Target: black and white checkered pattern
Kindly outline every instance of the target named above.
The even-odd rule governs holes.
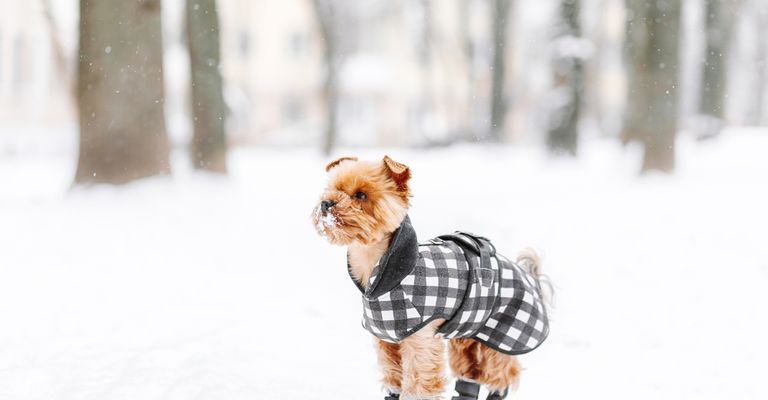
[[[434,240],[418,245],[419,254],[414,267],[393,289],[375,297],[363,295],[363,327],[379,338],[391,342],[399,342],[431,321],[437,319],[445,319],[438,332],[446,338],[470,337],[506,354],[521,354],[535,349],[548,335],[548,322],[537,279],[524,269],[503,257],[485,252],[480,255],[470,252],[453,242]],[[367,286],[373,287],[381,272],[377,264]]]

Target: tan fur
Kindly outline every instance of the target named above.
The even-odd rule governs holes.
[[[449,340],[449,360],[452,371],[457,377],[477,382],[486,386],[491,391],[495,390],[502,391],[506,388],[517,388],[521,367],[516,357],[501,353],[475,340],[464,338]]]
[[[400,344],[400,351],[403,373],[401,399],[439,399],[446,385],[447,381],[444,375],[444,360],[445,346],[443,340],[435,336],[436,329],[445,321],[434,321],[425,327],[406,338]]]
[[[501,391],[508,387],[511,389],[517,389],[521,367],[516,357],[498,352],[485,345],[480,344],[481,362],[480,368],[481,374],[477,381],[482,384],[486,385],[489,390],[497,390]]]
[[[480,343],[474,340],[465,338],[454,339],[449,341],[449,361],[452,372],[455,376],[464,378],[466,380],[476,381],[481,377],[480,362],[480,351],[479,349]]]
[[[529,271],[533,275],[537,278],[541,276],[541,258],[536,250],[529,248],[523,248],[518,255],[517,260],[518,264]]]
[[[352,276],[364,287],[367,287],[370,276],[372,273],[376,263],[383,255],[389,246],[390,238],[388,234],[384,239],[367,245],[355,243],[350,244],[348,251],[348,259]]]
[[[346,160],[356,161],[359,159],[356,157],[341,157],[327,164],[325,168],[326,172],[328,172],[333,168],[342,162]]]
[[[409,195],[407,183],[411,177],[411,172],[409,167],[393,160],[387,156],[384,156],[383,163],[391,179],[401,190],[402,194],[407,200],[407,196]]]
[[[333,201],[333,206],[324,214],[319,202],[313,213],[313,221],[319,233],[335,244],[348,246],[348,259],[351,274],[361,285],[366,286],[376,263],[389,247],[392,234],[399,226],[408,211],[410,194],[408,182],[411,177],[411,168],[386,156],[380,161],[359,161],[353,157],[343,157],[328,164],[329,182],[319,201]],[[444,364],[445,342],[434,334],[444,321],[436,320],[397,344],[376,340],[378,360],[383,372],[383,384],[386,390],[401,394],[401,400],[424,399],[439,399],[445,387]],[[471,339],[456,339],[449,341],[451,369],[455,375],[487,385],[490,390],[502,390],[509,386],[516,387],[521,367],[515,357],[502,354]],[[538,271],[538,257],[533,253],[523,253],[520,258]],[[358,191],[366,195],[361,200]]]
[[[397,344],[386,342],[379,339],[375,339],[378,358],[378,362],[382,370],[383,375],[382,382],[385,390],[391,393],[400,393],[402,386],[402,366],[400,351],[400,346]]]

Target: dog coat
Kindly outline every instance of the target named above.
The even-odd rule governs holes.
[[[517,264],[496,253],[492,244],[485,238],[462,232],[441,236],[424,243],[419,243],[407,215],[398,230],[394,232],[391,245],[375,266],[366,289],[352,277],[362,294],[363,312],[362,324],[364,328],[380,339],[391,342],[399,342],[435,319],[445,319],[437,334],[447,338],[472,338],[500,352],[513,355],[526,353],[538,347],[547,336],[549,331],[546,310],[542,301],[540,284],[532,274]]]

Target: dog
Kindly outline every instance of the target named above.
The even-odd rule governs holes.
[[[419,244],[407,213],[410,205],[411,168],[386,156],[381,161],[367,161],[345,156],[331,162],[325,167],[330,179],[311,215],[317,232],[333,244],[347,246],[347,270],[363,297],[363,327],[376,337],[376,348],[387,400],[439,399],[447,383],[444,371],[445,338],[448,342],[450,368],[457,379],[454,400],[475,400],[482,384],[489,390],[488,400],[503,399],[509,390],[517,387],[521,368],[516,356],[537,348],[549,333],[546,310],[540,291],[540,259],[533,250],[523,251],[514,263],[498,254],[488,238],[464,232],[455,232]]]

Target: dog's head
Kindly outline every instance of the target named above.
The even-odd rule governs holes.
[[[321,195],[320,200],[313,212],[313,222],[319,234],[325,237],[333,244],[348,245],[353,243],[366,244],[381,240],[397,229],[406,215],[409,205],[410,190],[408,184],[411,174],[410,168],[385,156],[381,161],[359,161],[354,157],[343,157],[329,163],[326,167],[329,177],[328,185]]]

